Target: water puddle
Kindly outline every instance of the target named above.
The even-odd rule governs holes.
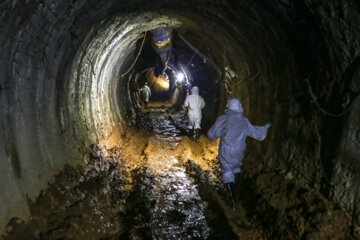
[[[186,128],[186,116],[180,114],[176,115],[156,114],[149,113],[141,118],[141,125],[155,134],[150,138],[147,146],[144,152],[146,159],[146,163],[147,173],[153,176],[153,187],[145,189],[150,191],[146,193],[149,202],[153,202],[148,210],[150,215],[149,222],[142,226],[151,230],[151,239],[207,239],[210,233],[210,229],[206,221],[204,212],[207,206],[207,202],[202,200],[198,192],[198,186],[194,183],[194,179],[187,176],[185,167],[178,160],[174,150],[184,136],[184,131]],[[146,185],[149,178],[143,178],[144,182],[138,182],[139,185]]]
[[[151,214],[150,227],[151,225],[152,235],[153,239],[192,239],[197,238],[206,239],[209,234],[209,228],[206,222],[204,213],[207,203],[200,198],[196,185],[187,176],[183,167],[179,167],[179,162],[172,156],[167,156],[163,158],[158,158],[158,162],[152,162],[149,169],[154,173],[156,186],[153,190],[149,199],[155,201],[154,207],[150,210]],[[164,165],[164,168],[152,168],[151,165],[155,166],[160,165]]]

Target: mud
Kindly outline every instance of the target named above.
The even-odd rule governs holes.
[[[217,157],[218,142],[209,142],[204,135],[196,143],[187,137],[183,137],[181,128],[175,125],[176,120],[158,115],[156,122],[160,122],[159,117],[164,124],[152,125],[153,132],[130,128],[123,134],[116,130],[111,137],[92,147],[84,159],[84,166],[73,167],[67,166],[38,198],[35,202],[29,200],[28,204],[32,216],[28,219],[12,218],[6,229],[7,233],[2,239],[359,239],[359,227],[352,224],[351,215],[343,209],[330,202],[321,195],[307,187],[296,185],[291,173],[279,172],[263,165],[264,159],[257,155],[254,149],[248,149],[238,186],[238,211],[230,211],[230,200],[222,183]]]
[[[114,148],[112,156],[105,157],[102,149],[98,146],[94,145],[89,154],[84,157],[85,167],[75,167],[66,166],[63,172],[56,177],[54,183],[51,183],[46,191],[41,193],[35,202],[28,201],[29,208],[32,216],[25,223],[23,219],[14,218],[10,221],[6,229],[9,235],[3,239],[99,239],[111,236],[117,237],[123,230],[120,216],[121,200],[126,197],[126,192],[121,188],[128,182],[120,176],[124,176],[120,171],[121,159]]]

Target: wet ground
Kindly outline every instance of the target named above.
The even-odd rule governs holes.
[[[66,168],[33,203],[29,199],[29,207],[32,216],[28,219],[13,218],[6,227],[7,235],[3,239],[234,239],[359,239],[359,228],[352,223],[350,214],[310,189],[296,184],[290,173],[284,173],[262,166],[264,160],[252,150],[248,150],[238,187],[238,211],[229,210],[230,201],[222,183],[217,157],[218,142],[209,142],[204,135],[196,143],[184,136],[186,125],[183,114],[170,116],[165,113],[158,115],[149,112],[138,125],[144,130],[130,128],[123,134],[117,131],[108,139],[92,147],[84,158],[84,166]]]

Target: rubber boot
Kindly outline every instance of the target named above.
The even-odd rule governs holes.
[[[194,135],[194,130],[192,129],[188,129],[188,134],[191,139],[193,139]]]
[[[196,141],[197,141],[200,135],[200,129],[195,129],[194,132],[193,140]]]
[[[236,207],[236,184],[233,182],[229,183],[227,185],[231,201],[232,201],[232,209],[234,212],[237,208]]]
[[[238,198],[238,194],[236,192],[236,185],[239,181],[240,177],[240,173],[236,173],[235,176],[235,188],[234,186],[235,191],[234,189],[235,195],[234,193],[235,197],[235,201],[239,200],[236,198]]]

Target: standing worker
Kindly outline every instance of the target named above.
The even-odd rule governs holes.
[[[202,110],[205,106],[205,102],[203,98],[199,95],[199,89],[197,86],[193,86],[191,90],[191,95],[187,96],[183,106],[184,108],[188,108],[188,128],[193,131],[191,135],[193,136],[193,140],[195,141],[199,138],[200,132],[200,128],[202,116]]]
[[[142,98],[145,103],[145,105],[146,107],[148,103],[151,96],[151,90],[148,86],[146,81],[145,84],[140,90],[141,94],[142,94]]]
[[[263,126],[253,126],[248,119],[242,115],[243,109],[240,102],[237,98],[233,98],[228,101],[228,109],[225,114],[218,117],[215,123],[208,132],[208,137],[212,142],[220,136],[220,141],[218,154],[219,158],[224,182],[227,186],[232,203],[232,209],[236,211],[236,174],[240,173],[240,169],[246,148],[246,143],[245,141],[248,136],[260,141],[264,140],[267,134],[268,129],[271,125],[270,122]]]

